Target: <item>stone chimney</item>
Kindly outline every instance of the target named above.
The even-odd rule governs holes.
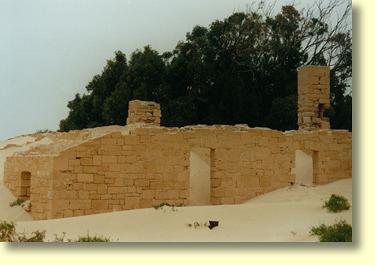
[[[159,104],[155,102],[147,101],[134,100],[129,102],[127,124],[142,123],[155,125],[160,126],[161,111],[160,110],[160,104]]]
[[[299,130],[331,129],[329,119],[323,116],[324,111],[330,107],[330,68],[327,66],[316,66],[311,65],[298,68],[298,124]]]

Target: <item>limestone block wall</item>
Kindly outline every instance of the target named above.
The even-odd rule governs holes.
[[[315,129],[330,129],[330,124],[328,118],[323,117],[323,113],[325,109],[329,108],[330,104],[330,68],[325,66],[315,66],[311,65],[309,66],[305,66],[298,69],[298,123],[299,129],[306,129],[310,130]]]
[[[134,100],[129,102],[129,108],[128,113],[127,124],[140,123],[146,123],[156,125],[160,125],[161,112],[160,109],[160,104],[154,102],[146,101]]]
[[[291,154],[297,150],[300,150],[312,156],[313,162],[313,170],[314,184],[320,185],[343,179],[352,177],[352,134],[345,130],[317,130],[319,131],[305,132],[300,131],[289,134],[286,134],[288,144]],[[292,167],[295,167],[294,161],[293,163]]]
[[[135,129],[131,135],[123,135],[116,133],[91,141],[63,152],[55,160],[61,162],[54,169],[54,190],[52,206],[54,218],[84,215],[111,211],[133,209],[149,207],[165,202],[177,205],[190,205],[190,151],[194,148],[207,148],[211,150],[211,187],[210,191],[211,204],[222,204],[239,203],[266,192],[289,185],[293,181],[290,172],[294,156],[287,156],[282,133],[266,129],[245,129],[241,127],[223,126],[216,127],[206,126],[188,128],[168,128],[156,127]]]
[[[344,131],[318,130],[289,132],[285,133],[268,129],[239,126],[192,126],[180,128],[168,128],[157,126],[135,127],[124,134],[116,132],[91,140],[66,150],[55,156],[17,156],[8,158],[5,167],[5,185],[19,198],[22,194],[21,176],[24,171],[31,172],[30,199],[32,203],[32,214],[35,219],[60,218],[131,209],[146,208],[165,202],[176,205],[190,205],[194,203],[193,182],[190,174],[193,167],[191,152],[198,149],[203,161],[210,166],[210,172],[205,172],[202,178],[209,178],[209,187],[205,192],[210,196],[209,204],[229,204],[240,203],[264,193],[290,185],[296,181],[292,170],[296,167],[296,151],[300,150],[313,157],[314,184],[325,184],[339,179],[351,177],[351,133]]]
[[[34,219],[44,219],[53,218],[50,216],[51,208],[50,200],[49,196],[52,192],[53,164],[53,157],[49,156],[15,156],[11,157],[8,157],[5,164],[4,173],[4,185],[17,197],[26,200],[30,200],[32,205],[31,213]],[[24,177],[26,176],[30,176],[26,179]]]
[[[135,135],[121,135],[121,133],[113,133],[101,138],[83,144],[75,148],[62,152],[56,161],[64,161],[54,168],[54,181],[53,186],[54,190],[52,208],[54,218],[75,216],[122,210],[150,207],[165,202],[177,205],[188,205],[188,176],[187,166],[188,160],[187,153],[183,151],[184,147],[182,135],[170,135],[166,137],[156,135],[155,130],[150,129],[146,132],[141,130]]]
[[[211,204],[226,204],[241,203],[260,194],[289,185],[293,181],[290,173],[293,157],[288,155],[284,152],[286,141],[283,141],[283,133],[268,129],[251,129],[246,126],[220,126],[216,127],[209,127],[195,128],[184,133],[188,141],[190,148],[197,147],[209,148],[212,150],[211,154]]]

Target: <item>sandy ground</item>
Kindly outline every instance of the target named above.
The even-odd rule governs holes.
[[[31,216],[20,207],[19,206],[15,207],[10,207],[9,204],[15,200],[15,197],[11,194],[9,190],[2,185],[0,185],[0,221],[1,221],[5,220],[9,222],[12,221],[12,222],[17,221],[26,221],[33,220]]]
[[[126,242],[199,242],[238,242],[242,241],[263,242],[317,241],[316,237],[309,236],[309,231],[312,226],[322,224],[332,224],[340,220],[345,220],[349,223],[353,222],[351,209],[342,213],[329,213],[321,207],[323,203],[332,193],[342,195],[352,201],[352,187],[351,178],[326,185],[315,187],[292,186],[266,194],[239,205],[179,207],[174,212],[171,208],[157,209],[142,209],[70,218],[39,221],[33,221],[30,215],[23,211],[21,207],[9,207],[9,203],[16,199],[1,183],[0,188],[0,220],[15,221],[19,232],[29,232],[37,230],[46,230],[47,240],[53,240],[55,234],[60,235],[65,232],[67,238],[75,239],[80,235],[101,235],[109,238],[113,241]],[[1,149],[11,142],[0,142],[0,182],[2,183],[3,165],[6,157],[17,151],[26,150],[39,143],[26,136],[12,139],[12,144],[21,145]],[[211,230],[205,227],[195,228],[186,224],[197,222],[202,224],[210,220],[219,221],[219,226]]]
[[[340,220],[347,220],[350,224],[352,220],[352,210],[337,214],[329,213],[321,207],[324,201],[333,193],[343,195],[351,201],[351,180],[342,180],[324,186],[307,188],[302,186],[296,187],[290,187],[266,194],[240,205],[203,206],[189,207],[179,207],[174,211],[170,208],[156,210],[152,209],[145,209],[117,212],[88,216],[42,221],[26,221],[18,222],[18,231],[23,232],[28,232],[36,230],[47,230],[47,240],[54,240],[54,234],[60,235],[66,231],[66,238],[75,238],[81,235],[102,235],[108,237],[113,241],[122,242],[126,241],[135,242],[143,241],[172,242],[197,242],[210,242],[214,241],[231,242],[249,241],[254,242],[280,242],[303,241],[316,241],[317,238],[309,236],[309,231],[312,226],[323,223],[332,224]],[[211,230],[204,227],[200,228],[188,227],[187,223],[199,222],[203,223],[210,220],[219,220],[219,226]]]

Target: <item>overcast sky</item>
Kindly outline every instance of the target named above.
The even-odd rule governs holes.
[[[101,72],[108,59],[113,57],[114,51],[121,50],[128,55],[136,49],[149,45],[161,52],[173,49],[178,41],[184,39],[186,34],[195,24],[207,26],[216,19],[221,19],[236,11],[244,11],[251,0],[55,0],[0,0],[0,140],[42,129],[56,130],[60,120],[68,115],[67,102],[73,98],[75,94],[85,92],[85,87],[94,75]],[[308,0],[295,1],[302,7]],[[291,1],[278,1],[278,6]]]

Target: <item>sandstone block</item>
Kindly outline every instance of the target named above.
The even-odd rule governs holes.
[[[99,210],[108,209],[108,200],[93,200],[92,203],[92,208],[95,210]]]
[[[94,178],[93,174],[77,174],[77,181],[80,182],[87,182],[85,183],[93,182]]]
[[[125,208],[128,209],[136,209],[140,207],[140,198],[138,197],[126,197],[125,200]]]

